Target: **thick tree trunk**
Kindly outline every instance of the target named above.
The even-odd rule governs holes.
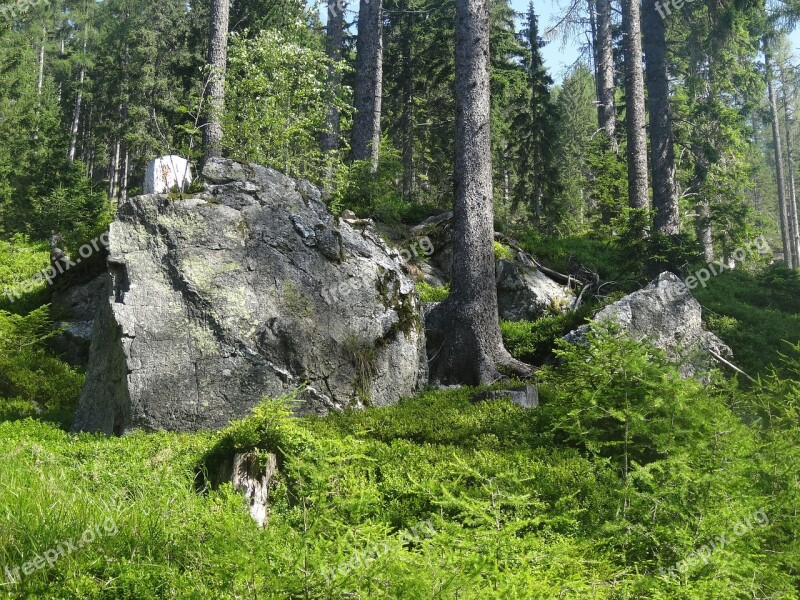
[[[638,0],[622,0],[623,9],[625,78],[627,143],[628,181],[629,204],[633,208],[644,209],[649,207],[648,187],[646,127],[644,87],[644,76],[643,72],[640,15]]]
[[[222,156],[222,140],[223,136],[222,123],[225,107],[224,93],[227,64],[227,43],[228,37],[230,4],[229,0],[213,0],[212,4],[208,56],[209,74],[208,97],[208,121],[204,131],[204,161],[213,158]]]
[[[778,196],[778,208],[785,264],[790,268],[795,268],[795,263],[789,225],[789,219],[787,207],[785,183],[783,168],[783,159],[777,102],[775,95],[771,63],[771,52],[768,39],[764,37],[763,46],[765,61],[765,72],[771,116],[776,174],[776,180]]]
[[[336,103],[341,87],[341,71],[337,67],[342,60],[344,39],[345,16],[343,7],[341,10],[339,0],[328,0],[328,18],[326,38],[326,54],[333,64],[329,69],[327,83],[331,100],[329,105],[326,126],[326,132],[322,140],[322,151],[327,154],[336,152],[339,148],[340,122],[340,112]]]
[[[73,163],[76,157],[78,136],[80,121],[82,102],[82,95],[86,72],[86,55],[88,39],[88,25],[85,25],[83,48],[83,58],[80,71],[79,82],[73,114],[71,130],[70,144],[68,154],[68,160]]]
[[[669,235],[679,234],[680,229],[680,219],[675,177],[674,139],[669,98],[668,70],[664,20],[657,11],[657,0],[643,0],[644,39],[646,63],[646,71],[650,124],[651,161],[652,169],[654,221],[654,232]]]
[[[615,92],[613,49],[612,18],[611,0],[596,0],[596,20],[597,24],[596,55],[597,86],[598,98],[598,117],[599,127],[604,130],[612,144],[612,148],[616,151],[617,147],[615,135],[616,131]]]
[[[358,21],[357,52],[355,70],[354,103],[355,113],[353,122],[351,146],[353,160],[370,160],[373,171],[377,171],[381,133],[382,87],[383,37],[382,14],[382,0],[361,0]]]
[[[454,231],[451,296],[440,308],[444,313],[448,333],[433,369],[434,381],[447,384],[459,383],[472,385],[492,382],[501,377],[498,367],[505,366],[527,375],[531,369],[512,359],[503,346],[499,325],[495,272],[491,149],[489,53],[489,0],[456,0],[456,133]]]

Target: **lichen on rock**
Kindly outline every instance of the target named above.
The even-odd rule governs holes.
[[[109,285],[92,342],[88,375],[75,420],[75,429],[121,434],[133,428],[191,431],[222,426],[247,414],[265,396],[275,397],[302,388],[297,413],[320,413],[352,406],[391,404],[427,383],[424,331],[419,316],[420,306],[412,281],[404,274],[397,255],[372,231],[357,230],[330,215],[317,188],[261,166],[218,158],[205,166],[205,191],[182,200],[160,195],[139,196],[122,205],[110,228]],[[355,364],[347,341],[354,338],[364,347],[371,346],[369,370]]]

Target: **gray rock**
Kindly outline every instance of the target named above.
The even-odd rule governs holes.
[[[700,303],[693,298],[685,284],[674,273],[664,272],[647,287],[601,309],[593,318],[593,322],[609,321],[618,325],[626,335],[638,340],[647,340],[657,348],[664,350],[670,360],[675,363],[683,376],[704,379],[703,375],[713,364],[710,351],[724,358],[732,357],[732,351],[715,335],[703,329]],[[591,328],[591,323],[570,333],[563,339],[575,343],[583,342],[586,332]]]
[[[192,431],[225,426],[231,420],[245,416],[265,396],[276,397],[300,389],[298,414],[393,403],[427,383],[424,333],[413,282],[404,275],[397,256],[371,228],[356,230],[330,215],[318,191],[306,182],[297,182],[271,169],[227,160],[211,160],[206,167],[206,193],[180,201],[157,195],[135,197],[121,207],[110,229],[109,286],[95,324],[86,383],[74,421],[75,429],[121,434],[132,429]]]
[[[60,320],[56,322],[55,326],[63,331],[52,339],[53,348],[63,357],[65,361],[74,366],[84,366],[88,365],[95,316],[98,312],[101,303],[106,296],[105,290],[108,278],[107,274],[103,274],[88,282],[69,287],[61,288],[54,292],[52,302],[54,313],[58,315]]]
[[[567,312],[574,304],[574,296],[571,291],[551,279],[535,267],[526,265],[519,261],[498,260],[496,269],[498,304],[501,319],[512,321],[526,320],[534,321],[546,315]]]
[[[537,388],[531,384],[519,387],[513,388],[507,390],[483,392],[474,396],[471,401],[474,403],[484,401],[494,401],[504,399],[510,399],[513,403],[522,408],[529,409],[537,408],[539,405],[539,396]]]
[[[573,306],[575,299],[573,292],[550,278],[535,267],[530,257],[518,251],[514,260],[497,260],[496,275],[499,314],[501,319],[513,321],[526,320],[533,321],[549,314],[556,314],[566,312]],[[411,229],[411,234],[418,237],[427,236],[430,240],[434,251],[428,262],[418,266],[418,279],[438,287],[449,282],[452,268],[453,250],[453,213],[449,212],[431,217]]]

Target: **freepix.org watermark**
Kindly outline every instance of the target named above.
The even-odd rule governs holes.
[[[328,583],[334,580],[337,576],[341,577],[345,577],[361,565],[365,566],[383,556],[391,552],[392,548],[388,541],[370,547],[361,552],[356,552],[349,561],[340,565],[336,568],[329,568],[323,571],[323,575]],[[425,539],[432,538],[437,532],[432,523],[428,520],[408,530],[401,531],[398,536],[403,543],[412,543],[424,538]]]
[[[678,582],[678,574],[685,574],[693,567],[697,566],[701,563],[708,564],[713,554],[722,550],[754,529],[755,525],[766,527],[771,522],[763,507],[752,515],[744,518],[733,527],[731,532],[714,536],[704,545],[696,549],[674,565],[666,569],[662,567],[659,570],[662,577],[674,582]]]
[[[658,1],[655,4],[655,8],[662,20],[671,15],[673,10],[680,10],[687,4],[692,4],[695,0],[669,0],[664,2]]]
[[[714,263],[710,263],[705,267],[698,270],[692,275],[685,278],[680,284],[678,294],[682,295],[700,286],[705,288],[710,279],[722,273],[727,269],[733,268],[727,265],[725,259],[721,259]],[[760,257],[762,252],[767,252],[770,248],[769,244],[763,236],[759,237],[734,251],[729,258],[738,263],[742,262],[749,258],[754,259]],[[678,298],[671,298],[675,300]]]
[[[57,276],[64,273],[82,262],[82,260],[90,258],[95,253],[100,251],[101,246],[108,247],[109,243],[109,234],[106,232],[100,236],[85,244],[78,251],[79,257],[73,262],[66,254],[60,258],[50,266],[40,272],[35,274],[31,279],[16,285],[11,288],[6,288],[2,291],[12,303],[26,293],[30,292],[43,282],[51,286]]]
[[[78,540],[70,539],[58,543],[55,547],[50,549],[19,566],[13,567],[6,566],[4,571],[8,585],[15,586],[21,582],[23,576],[27,577],[36,571],[53,567],[57,561],[105,537],[114,537],[119,533],[118,528],[114,520],[108,517],[103,524],[86,530]]]

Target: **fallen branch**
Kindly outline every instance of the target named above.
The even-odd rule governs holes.
[[[537,261],[534,259],[532,259],[535,266],[541,271],[552,278],[558,280],[562,282],[566,285],[570,285],[572,281],[572,277],[565,275],[553,270],[543,266]]]
[[[754,383],[756,383],[756,380],[732,363],[722,357],[713,351],[708,349],[709,354],[716,360],[734,371],[744,376],[749,380]]]
[[[576,300],[573,304],[572,310],[575,311],[580,307],[585,292],[591,288],[595,284],[586,284],[582,289],[579,295]]]

